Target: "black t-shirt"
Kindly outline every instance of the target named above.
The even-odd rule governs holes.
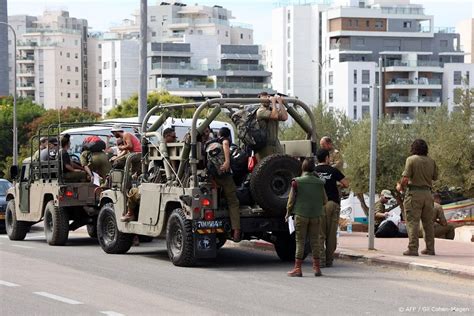
[[[68,171],[65,166],[69,164],[70,166],[71,164],[71,160],[69,155],[67,151],[62,149],[60,150],[60,154],[62,165],[62,169],[64,173],[70,172]]]
[[[339,204],[340,202],[339,191],[337,186],[337,182],[345,178],[345,176],[337,169],[328,165],[317,165],[315,169],[316,175],[321,179],[325,181],[325,190],[329,201],[333,201]]]

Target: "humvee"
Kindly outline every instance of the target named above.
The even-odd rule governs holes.
[[[258,105],[262,100],[254,98],[223,98],[207,100],[199,105],[194,113],[189,137],[187,141],[167,144],[153,142],[159,128],[167,119],[174,108],[195,108],[197,104],[185,104],[156,106],[147,113],[142,124],[142,147],[141,174],[131,172],[132,156],[127,161],[123,171],[116,170],[111,173],[111,188],[101,193],[97,229],[98,239],[101,247],[106,253],[117,254],[126,253],[130,248],[135,234],[161,238],[165,238],[168,255],[173,264],[180,266],[192,266],[200,259],[215,258],[218,250],[230,237],[231,228],[226,202],[222,194],[208,175],[203,161],[202,144],[198,142],[198,136],[220,113],[229,114],[248,105]],[[309,107],[298,99],[285,99],[285,105],[289,114],[303,129],[308,139],[282,142],[286,154],[277,154],[264,158],[248,176],[249,181],[237,183],[240,208],[242,239],[262,239],[273,243],[279,257],[283,260],[293,260],[295,252],[294,236],[290,235],[284,217],[292,179],[301,173],[301,159],[313,156],[316,149],[316,133],[314,117]],[[136,187],[140,194],[137,220],[122,223],[119,218],[126,212],[129,189]],[[151,127],[147,128],[148,118],[156,113],[161,113],[159,118]],[[303,109],[310,119],[308,124],[297,111],[298,107]],[[201,115],[207,117],[203,120],[198,120]],[[168,154],[164,155],[162,150],[167,150]],[[177,165],[176,170],[170,166]]]
[[[32,160],[34,150],[39,149],[38,140],[42,136],[56,136],[59,142],[59,133],[52,132],[69,127],[94,125],[101,126],[108,126],[112,124],[94,123],[76,124],[64,124],[40,128],[38,132],[31,140],[31,156],[23,161],[20,171],[18,166],[12,166],[11,171],[13,186],[8,190],[6,195],[7,205],[5,213],[5,227],[10,240],[24,240],[31,226],[44,220],[44,228],[46,240],[50,245],[65,245],[68,239],[69,231],[73,231],[87,224],[87,230],[90,237],[96,238],[96,222],[99,211],[99,192],[101,188],[90,182],[83,182],[75,183],[65,182],[62,176],[61,162],[59,158],[45,161]],[[78,161],[79,157],[74,154],[70,154],[72,160]]]

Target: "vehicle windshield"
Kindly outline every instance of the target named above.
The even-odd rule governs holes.
[[[10,187],[11,186],[10,183],[9,183],[5,181],[1,181],[0,184],[0,196],[5,196],[7,191]]]

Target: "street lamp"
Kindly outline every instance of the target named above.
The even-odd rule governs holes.
[[[160,75],[160,92],[163,92],[164,88],[163,90],[163,34],[164,22],[167,20],[163,15],[161,25],[162,26],[161,31],[161,51],[160,66],[161,70]]]
[[[0,24],[5,25],[10,28],[13,34],[13,49],[14,63],[13,68],[14,78],[14,82],[13,105],[13,165],[18,165],[18,139],[17,118],[17,85],[16,70],[17,66],[16,53],[17,55],[16,48],[16,44],[17,40],[16,33],[13,26],[5,22],[0,22]]]

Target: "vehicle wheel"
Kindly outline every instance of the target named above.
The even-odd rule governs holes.
[[[25,237],[30,228],[30,223],[22,221],[17,221],[16,216],[15,205],[14,198],[8,202],[6,207],[5,216],[5,226],[7,234],[10,240],[24,240]]]
[[[301,174],[301,165],[300,161],[290,156],[281,154],[276,154],[267,157],[258,163],[251,175],[250,180],[250,185],[251,193],[255,201],[262,209],[275,215],[284,215],[291,186],[291,180]]]
[[[49,245],[60,246],[65,245],[68,239],[69,229],[69,224],[68,215],[65,210],[54,206],[54,202],[52,201],[47,203],[44,214],[44,228],[46,240]]]
[[[87,224],[87,231],[89,236],[94,239],[97,239],[97,223],[95,222],[96,223]]]
[[[225,236],[220,234],[219,234],[217,235],[216,236],[216,247],[217,249],[221,249],[225,244],[227,240]]]
[[[114,210],[112,203],[106,203],[101,209],[99,213],[97,224],[97,230],[98,240],[101,247],[106,253],[113,254],[122,254],[127,252],[131,247],[133,243],[133,239],[134,235],[120,232],[118,229],[116,218]]]
[[[287,262],[295,260],[296,245],[295,238],[295,234],[282,233],[278,233],[276,236],[276,240],[274,243],[275,250],[280,259]],[[303,259],[305,259],[311,251],[309,240],[307,239],[305,243],[305,248],[304,252]]]
[[[173,264],[177,266],[193,266],[195,263],[192,227],[191,221],[186,219],[183,210],[178,208],[172,212],[168,220],[166,235],[166,240],[168,255]]]

